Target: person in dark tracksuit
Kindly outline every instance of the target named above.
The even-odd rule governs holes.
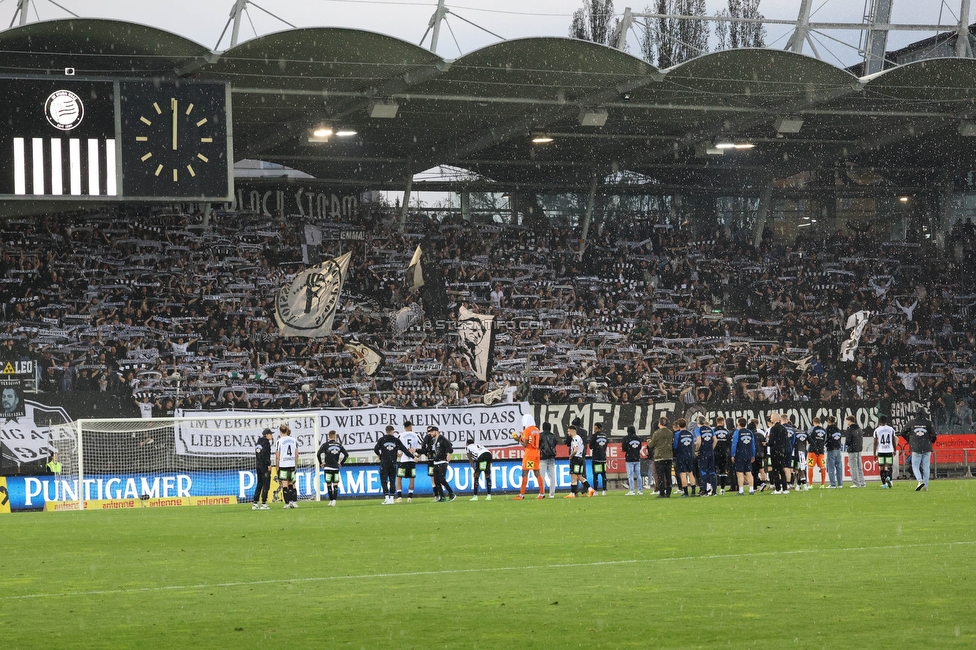
[[[455,500],[456,496],[446,479],[446,475],[450,460],[450,455],[454,450],[449,440],[440,434],[439,429],[435,426],[430,426],[419,454],[427,456],[430,464],[430,472],[433,491],[436,502],[445,502]]]
[[[255,449],[256,471],[256,483],[252,506],[252,510],[263,510],[270,509],[267,505],[268,494],[271,483],[271,441],[273,437],[272,429],[266,428],[258,440]]]
[[[607,457],[607,449],[609,442],[607,435],[602,430],[602,425],[599,423],[595,423],[593,433],[588,441],[592,466],[593,480],[592,485],[595,490],[599,490],[599,478],[602,477],[602,492],[605,496],[607,485],[606,469]]]
[[[770,455],[772,477],[775,489],[774,494],[789,494],[789,487],[786,472],[786,468],[790,461],[791,446],[790,435],[785,425],[788,420],[786,415],[772,414],[770,421],[775,423],[768,431],[768,443]]]
[[[715,439],[715,446],[714,450],[716,471],[719,484],[719,494],[724,494],[727,485],[734,489],[736,484],[734,469],[731,464],[731,443],[732,435],[726,427],[726,421],[724,417],[718,416],[715,421],[715,427],[713,431]]]

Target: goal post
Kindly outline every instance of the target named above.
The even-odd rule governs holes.
[[[62,463],[61,474],[47,477],[36,487],[45,503],[55,502],[55,509],[85,509],[94,503],[102,507],[122,507],[189,504],[216,497],[244,502],[253,499],[256,485],[255,450],[263,428],[271,428],[277,438],[279,424],[294,421],[299,414],[289,412],[278,414],[263,413],[257,423],[253,415],[242,413],[161,418],[80,419],[52,431],[52,446],[57,450]],[[324,487],[316,453],[321,441],[318,418],[308,417],[308,425],[299,436],[299,453],[296,485],[301,499],[320,500]],[[281,499],[275,471],[268,500]]]

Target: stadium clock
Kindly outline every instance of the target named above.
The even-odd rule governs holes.
[[[226,90],[225,84],[163,82],[126,82],[121,85],[120,98],[123,187],[126,197],[224,198],[230,193],[228,164]]]

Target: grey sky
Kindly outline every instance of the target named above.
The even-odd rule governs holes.
[[[258,0],[258,4],[297,26],[340,26],[375,31],[418,44],[436,5],[436,0]],[[84,17],[108,18],[150,25],[176,33],[213,48],[229,16],[234,0],[167,0],[161,3],[142,0],[57,0],[60,4]],[[572,13],[583,4],[578,0],[448,0],[447,5],[458,15],[508,39],[532,36],[566,36]],[[961,0],[894,0],[892,23],[938,23],[941,11],[943,25],[955,22]],[[449,19],[450,29],[442,29],[438,52],[444,58],[452,58],[498,41],[493,37],[455,17]],[[815,20],[861,22],[865,5],[857,0],[815,0]],[[246,19],[241,29],[241,41],[253,38],[255,30],[261,35],[288,28],[256,7],[250,7],[249,12],[254,29]],[[856,51],[818,35],[822,58],[836,65],[849,65],[860,60]],[[796,19],[800,0],[763,0],[760,9],[767,18]],[[34,0],[37,13],[43,20],[67,17],[66,13],[48,0]],[[929,36],[933,32],[901,32],[893,34],[889,42],[890,50]],[[4,28],[11,22],[17,0],[0,0],[0,23]],[[785,27],[769,26],[769,41],[782,49],[788,35]],[[831,32],[830,36],[857,46],[859,32]],[[615,9],[621,13],[627,5],[639,12],[651,1],[630,2],[615,0]],[[714,13],[726,5],[726,0],[707,0],[708,12]],[[631,51],[637,52],[637,40],[632,32],[630,39]],[[226,49],[230,40],[226,35],[219,49]],[[29,20],[36,19],[33,9]]]

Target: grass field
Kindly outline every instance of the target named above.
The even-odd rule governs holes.
[[[626,647],[653,648],[717,647],[772,648],[976,647],[976,481],[938,481],[925,494],[912,491],[914,483],[896,483],[895,489],[831,490],[789,494],[660,500],[614,493],[592,499],[518,502],[497,495],[493,501],[436,504],[422,498],[409,505],[381,506],[379,501],[341,501],[336,509],[304,502],[298,510],[251,511],[249,506],[68,513],[26,513],[0,516],[0,648],[138,647],[142,648],[469,647],[497,648]]]

